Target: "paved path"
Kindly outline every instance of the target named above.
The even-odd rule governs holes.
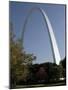
[[[58,83],[46,84],[42,84],[30,85],[19,85],[15,87],[17,88],[25,88],[38,87],[44,87],[57,86],[62,86],[66,84],[64,83],[60,82],[62,83]]]

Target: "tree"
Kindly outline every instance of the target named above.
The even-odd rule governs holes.
[[[36,74],[37,79],[41,81],[45,81],[47,77],[47,73],[46,70],[42,67],[40,67]]]
[[[14,40],[14,36],[15,36],[13,32],[13,26],[14,25],[10,24],[10,81],[11,87],[15,87],[16,85],[20,80],[27,81],[29,74],[29,65],[33,63],[31,62],[36,59],[34,55],[33,57],[33,54],[27,54],[24,50],[24,49],[21,44],[20,39],[16,40]]]
[[[49,74],[48,72],[49,78],[50,83],[51,82],[58,81],[60,77],[60,71],[59,66],[53,63],[50,63],[49,66]]]
[[[60,61],[60,65],[62,65],[62,74],[65,79],[66,77],[66,56],[64,59]]]

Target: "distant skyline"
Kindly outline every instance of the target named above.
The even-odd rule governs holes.
[[[17,2],[10,2],[10,20],[13,24],[13,28],[16,35],[16,39],[20,37],[21,35],[22,30],[23,28],[24,22],[31,8],[36,7],[40,7],[45,11],[48,16],[53,28],[54,32],[58,45],[61,57],[62,60],[65,56],[65,5],[49,4],[33,3]],[[46,25],[45,24],[42,16],[40,12],[34,11],[31,15],[26,26],[25,36],[24,37],[24,50],[28,53],[32,53],[37,56],[37,60],[34,63],[52,62],[53,62],[53,60],[51,48],[48,34]]]

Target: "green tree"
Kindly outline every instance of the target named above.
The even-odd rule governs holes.
[[[60,61],[60,65],[62,65],[62,74],[65,79],[66,77],[66,56],[64,59]]]
[[[55,64],[51,64],[50,62],[49,67],[49,74],[48,72],[49,77],[49,81],[53,82],[54,81],[58,81],[60,77],[60,70],[58,65]]]
[[[31,62],[37,58],[32,54],[27,54],[24,50],[24,49],[21,44],[20,39],[19,40],[15,40],[14,37],[15,36],[13,32],[13,26],[14,25],[10,24],[10,81],[11,87],[15,87],[17,82],[21,81],[19,80],[27,81],[29,74],[29,65],[33,63]]]

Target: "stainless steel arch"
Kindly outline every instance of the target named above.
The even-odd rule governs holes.
[[[34,8],[32,8],[29,12],[27,17],[26,18],[26,19],[24,23],[23,29],[21,37],[21,41],[23,44],[24,38],[24,36],[26,25],[28,21],[28,19],[33,11],[36,10],[40,11],[40,12],[42,15],[48,30],[49,37],[50,39],[51,47],[53,55],[54,63],[56,63],[58,65],[61,59],[58,47],[55,37],[52,26],[50,22],[48,17],[43,9],[36,7]]]

